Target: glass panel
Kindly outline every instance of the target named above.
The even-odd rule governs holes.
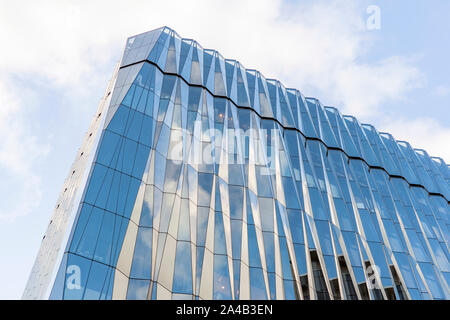
[[[190,242],[178,241],[177,245],[177,249],[175,263],[175,268],[173,282],[173,292],[180,293],[192,293],[192,280],[191,255],[191,251]]]
[[[139,227],[136,242],[132,264],[131,270],[130,277],[135,278],[146,279],[150,279],[151,274],[152,252],[152,228]]]
[[[250,273],[250,299],[253,300],[266,300],[267,298],[266,290],[263,275],[262,270],[263,269],[250,267],[249,269]]]
[[[148,294],[150,282],[149,280],[134,279],[130,279],[129,281],[126,300],[146,300]]]
[[[229,274],[228,269],[228,261],[226,256],[222,255],[217,255],[217,253],[214,257],[214,288],[213,299],[226,300],[231,299],[231,291]]]

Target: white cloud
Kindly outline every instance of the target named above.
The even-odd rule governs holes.
[[[442,97],[447,96],[450,94],[450,86],[441,85],[437,85],[433,90],[433,93],[434,95]]]
[[[450,136],[450,128],[442,125],[436,120],[431,118],[423,118],[409,119],[401,118],[399,119],[386,119],[380,126],[381,131],[388,132],[392,134],[396,140],[400,140],[407,141],[411,144],[413,148],[422,149],[426,151],[431,156],[437,156],[443,158],[448,164],[450,159],[450,150],[449,146]]]
[[[341,102],[344,105],[341,111],[357,116],[360,120],[371,121],[371,117],[378,116],[385,111],[382,104],[387,101],[400,101],[399,106],[401,106],[406,94],[411,90],[421,86],[424,81],[419,69],[410,64],[406,59],[399,57],[391,57],[381,61],[375,65],[370,65],[350,64],[335,72],[336,81],[333,85],[335,89],[330,88],[331,96],[337,103]]]
[[[317,89],[340,103],[354,105],[359,93],[352,95],[348,86],[358,84],[358,88],[370,87],[375,94],[380,91],[379,98],[369,103],[376,104],[385,97],[390,99],[395,96],[392,92],[397,88],[402,92],[417,78],[417,71],[408,60],[398,57],[385,60],[376,65],[357,63],[358,59],[366,52],[372,43],[372,33],[365,30],[366,6],[362,1],[314,1],[285,4],[280,0],[243,1],[239,0],[221,1],[201,0],[193,2],[179,1],[140,1],[116,3],[112,6],[109,1],[96,1],[86,2],[57,0],[56,1],[27,2],[26,6],[21,1],[5,4],[0,12],[0,38],[9,48],[1,53],[0,68],[6,71],[36,73],[56,83],[81,85],[80,80],[98,78],[98,68],[114,58],[118,59],[126,37],[164,25],[172,27],[183,36],[196,39],[205,47],[217,49],[226,57],[238,59],[248,67],[260,69],[267,77],[277,77],[291,87]],[[395,85],[388,91],[374,80],[390,78]]]
[[[40,177],[34,172],[33,163],[38,159],[46,155],[49,151],[49,147],[39,142],[36,136],[27,129],[26,121],[23,116],[23,100],[17,93],[0,78],[0,135],[1,139],[0,148],[0,191],[3,201],[0,202],[0,221],[11,220],[29,213],[38,205],[42,195],[42,186]]]
[[[39,176],[33,175],[33,162],[45,156],[45,148],[30,129],[30,120],[25,117],[27,106],[18,93],[27,88],[39,97],[39,89],[31,89],[30,83],[38,82],[39,87],[49,88],[63,95],[71,106],[93,111],[112,71],[113,61],[118,60],[127,37],[165,25],[172,27],[183,36],[196,39],[205,47],[219,50],[225,57],[239,59],[246,67],[259,69],[267,78],[279,78],[286,86],[298,88],[307,95],[315,94],[323,103],[336,106],[344,113],[350,113],[366,121],[379,116],[384,102],[404,99],[410,90],[422,84],[423,76],[410,57],[387,57],[374,64],[362,62],[364,56],[374,43],[374,33],[365,29],[366,8],[370,1],[311,1],[286,4],[280,0],[180,1],[93,1],[44,0],[39,1],[2,1],[0,5],[0,39],[2,46],[0,53],[0,72],[4,75],[1,89],[2,101],[0,134],[9,137],[0,144],[0,164],[12,181],[28,183],[26,194],[35,194],[26,202],[21,202],[24,208],[15,207],[12,203],[2,211],[27,213],[39,199]],[[6,88],[5,81],[12,75],[19,75],[24,79],[31,79],[18,87]],[[431,152],[439,155],[446,147],[435,139],[436,151]],[[421,141],[420,134],[406,129],[411,140]],[[446,136],[447,128],[433,127],[437,136]],[[423,141],[426,151],[431,143]]]

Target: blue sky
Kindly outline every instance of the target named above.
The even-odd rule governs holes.
[[[0,215],[0,299],[20,298],[62,185],[122,50],[127,37],[165,25],[175,29],[181,36],[198,40],[204,47],[218,49],[225,57],[240,60],[247,68],[258,68],[267,78],[278,78],[288,87],[299,88],[305,95],[318,97],[324,104],[336,106],[345,114],[352,114],[362,121],[375,125],[379,131],[389,131],[395,136],[450,162],[450,65],[447,60],[450,55],[450,2],[446,0],[414,1],[409,0],[329,1],[264,0],[198,1],[191,3],[184,1],[128,1],[112,5],[109,1],[82,2],[61,0],[57,1],[1,1],[0,9],[0,99]],[[369,30],[366,23],[369,16],[365,10],[372,4],[380,7],[381,29]]]

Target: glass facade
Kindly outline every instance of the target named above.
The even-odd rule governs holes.
[[[445,162],[377,130],[373,126],[359,123],[354,117],[341,115],[336,108],[323,106],[317,99],[304,97],[298,90],[285,88],[279,81],[265,78],[260,72],[244,68],[238,61],[225,59],[216,51],[204,49],[195,41],[181,38],[171,29],[165,27],[128,38],[123,56],[91,126],[80,153],[91,155],[82,163],[77,159],[58,202],[23,296],[27,299],[356,299],[450,299],[449,228],[450,170]]]

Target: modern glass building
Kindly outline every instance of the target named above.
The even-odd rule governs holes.
[[[202,48],[195,40],[181,38],[171,29],[165,27],[129,38],[123,55],[93,120],[60,195],[24,293],[23,299],[369,299],[450,299],[449,229],[450,169],[444,161],[410,145],[340,112],[335,107],[324,107],[317,99],[304,97],[300,91],[286,88],[277,80],[267,79],[258,71],[244,68],[238,61],[225,59],[216,51]]]

